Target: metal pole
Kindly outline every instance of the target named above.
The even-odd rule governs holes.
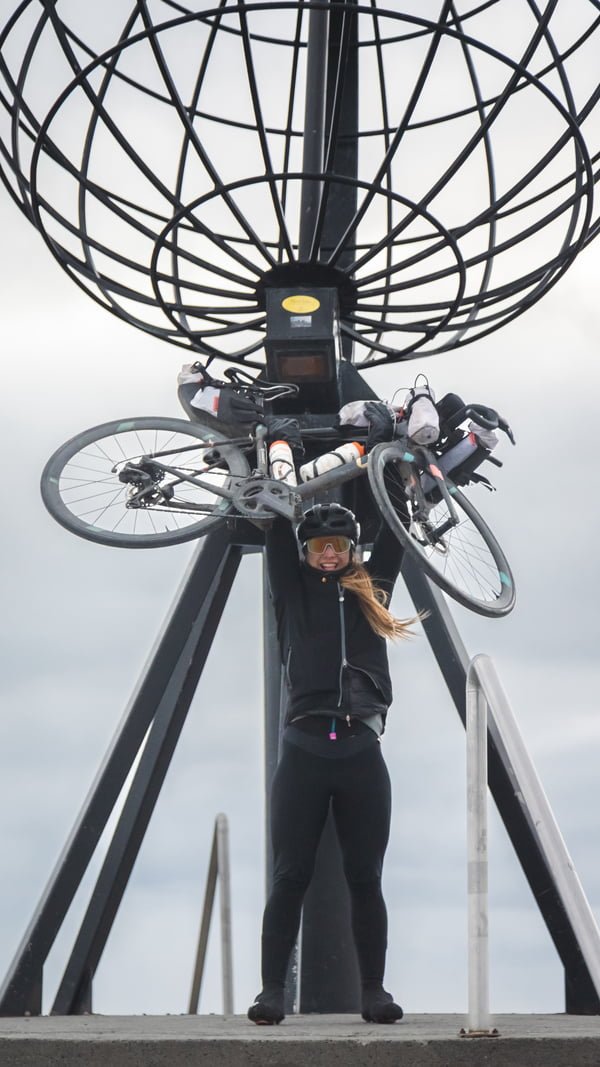
[[[216,816],[211,848],[196,956],[188,1010],[188,1014],[197,1014],[201,987],[205,964],[217,879],[220,881],[220,924],[223,1002],[223,1015],[233,1015],[233,978],[229,848],[228,837],[228,823],[226,815],[221,813]]]
[[[309,13],[303,152],[302,170],[311,174],[319,174],[323,171],[326,106],[327,96],[327,67],[329,36],[329,10],[312,9]],[[322,186],[320,182],[304,178],[302,183],[300,217],[298,258],[303,261],[310,257]]]
[[[263,651],[265,711],[264,716],[265,746],[264,752],[265,784],[266,875],[266,895],[270,895],[273,879],[273,859],[270,826],[272,780],[278,763],[282,728],[282,709],[285,698],[285,684],[277,633],[277,625],[268,583],[265,554],[263,552]],[[292,952],[286,978],[284,1004],[286,1014],[291,1014],[297,1010],[298,978],[298,950],[296,945]]]
[[[477,679],[476,668],[472,663],[468,671],[466,713],[467,770],[467,865],[468,907],[468,1010],[469,1034],[480,1034],[489,1031],[488,899],[487,773],[487,702]]]
[[[279,758],[282,676],[281,656],[277,636],[277,625],[268,583],[265,552],[263,550],[263,660],[264,682],[264,755],[265,790],[266,870],[266,891],[268,896],[271,889],[273,872],[273,860],[270,827],[270,798],[272,782]]]
[[[301,936],[299,1010],[303,1012],[338,1013],[354,1013],[360,1010],[360,976],[352,933],[350,896],[344,873],[341,852],[332,816],[330,812],[319,846],[313,877],[304,902]],[[313,137],[311,148],[315,154],[310,161],[311,170],[320,151],[320,173],[324,164],[324,149],[329,137],[328,155],[335,173],[355,178],[357,174],[358,74],[357,19],[354,10],[355,2],[333,5],[328,21],[315,17],[309,28],[312,59],[319,63],[318,72],[308,77],[307,94],[311,94],[315,114],[322,115],[321,106],[325,104],[323,132]],[[330,189],[324,212],[322,232],[317,243],[322,250],[335,247],[355,213],[356,189],[350,186]],[[321,203],[322,188],[314,181],[311,187],[318,192],[311,204],[311,214],[301,219],[301,251],[308,257],[314,236],[313,226]],[[345,359],[352,359],[352,339],[343,338],[343,352]],[[311,16],[322,16],[328,13],[312,10]],[[309,169],[309,159],[305,157],[304,166]]]
[[[232,931],[228,829],[227,817],[222,813],[217,816],[215,830],[217,845],[217,864],[220,886],[220,914],[223,1008],[223,1015],[234,1015],[233,988]]]
[[[217,837],[217,828],[215,824],[209,861],[198,942],[193,976],[188,1009],[188,1014],[197,1014],[198,1010],[200,992],[203,976],[216,886],[218,870]]]

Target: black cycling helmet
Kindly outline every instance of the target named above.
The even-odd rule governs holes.
[[[316,504],[306,512],[297,529],[297,537],[300,544],[303,548],[309,538],[331,535],[335,535],[348,537],[355,548],[360,535],[360,528],[352,511],[336,503]]]

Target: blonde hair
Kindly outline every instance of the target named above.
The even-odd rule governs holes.
[[[393,616],[386,606],[388,599],[386,593],[375,585],[369,573],[363,564],[358,562],[353,562],[351,568],[340,580],[342,587],[355,595],[358,599],[362,611],[367,621],[375,633],[383,638],[400,639],[406,639],[413,636],[412,626],[422,618],[421,614],[409,620],[400,620]]]

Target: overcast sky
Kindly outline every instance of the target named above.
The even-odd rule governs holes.
[[[7,968],[121,716],[195,545],[136,553],[106,548],[75,538],[53,522],[43,508],[37,485],[49,453],[75,433],[109,419],[146,414],[180,415],[174,386],[183,354],[115,319],[91,301],[62,273],[38,235],[5,195],[0,195],[0,349],[2,356],[3,521],[0,525],[3,600],[0,744],[0,843],[3,871],[0,905],[0,972]],[[600,249],[591,246],[536,308],[491,337],[450,355],[372,371],[367,381],[384,397],[425,370],[439,396],[449,389],[498,408],[514,427],[517,448],[504,441],[497,452],[505,467],[493,473],[497,494],[475,489],[472,497],[496,533],[514,567],[518,604],[510,618],[493,622],[451,606],[469,652],[492,654],[590,902],[600,917],[599,833],[600,787],[598,563],[597,423],[600,395],[598,362]],[[262,779],[261,567],[258,555],[245,558],[94,985],[94,1010],[103,1013],[179,1013],[186,1009],[214,817],[223,810],[230,819],[236,1012],[244,1011],[259,987],[259,934],[264,895],[264,793]],[[423,635],[390,651],[396,695],[383,745],[394,787],[393,825],[384,878],[391,925],[386,983],[408,1012],[466,1011],[466,894],[464,733]],[[562,969],[501,825],[492,813],[490,852],[491,1008],[499,1013],[564,1010]],[[48,1010],[93,882],[88,877],[45,969],[44,1010]],[[221,1010],[219,959],[214,935],[200,1011]],[[412,611],[406,592],[399,587],[393,606],[399,616]]]

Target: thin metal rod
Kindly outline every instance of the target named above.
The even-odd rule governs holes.
[[[203,976],[216,887],[218,862],[217,855],[217,827],[215,823],[207,875],[203,907],[193,976],[188,1009],[188,1014],[197,1014],[198,1010],[200,990]]]
[[[467,677],[466,709],[467,795],[467,880],[468,902],[468,1027],[470,1032],[484,1032],[489,1030],[489,964],[488,941],[488,843],[487,820],[487,702],[478,681],[476,668],[471,661]]]
[[[213,912],[217,878],[220,883],[220,916],[223,1010],[223,1015],[232,1015],[234,1010],[233,1003],[233,967],[230,874],[228,826],[227,816],[220,812],[215,821],[196,956],[188,1010],[188,1014],[197,1014],[201,986],[204,972],[211,921]]]
[[[232,922],[230,880],[229,843],[228,823],[226,816],[222,813],[217,816],[215,830],[217,842],[217,864],[220,887],[220,914],[223,1011],[223,1015],[234,1015],[233,998]]]
[[[312,174],[322,173],[325,154],[325,130],[329,29],[329,10],[312,9],[309,18],[303,153],[303,171]],[[298,257],[302,261],[310,256],[322,190],[321,183],[304,177],[302,183]]]

